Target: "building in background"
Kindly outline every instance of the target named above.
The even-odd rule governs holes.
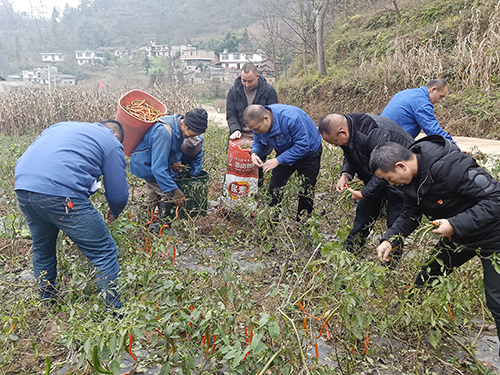
[[[64,55],[61,53],[41,53],[42,58],[42,62],[44,62],[51,63],[64,61]]]
[[[197,70],[197,68],[217,63],[218,61],[214,51],[191,49],[181,50],[180,58],[183,63],[184,69],[186,71],[192,71]]]
[[[253,52],[235,52],[229,53],[225,51],[220,54],[220,58],[219,58],[221,66],[227,69],[240,69],[245,63],[250,62],[254,63],[259,68],[263,62],[263,58],[262,54]]]
[[[104,60],[104,53],[90,50],[85,50],[83,51],[75,51],[75,57],[77,61],[78,65],[101,65]]]

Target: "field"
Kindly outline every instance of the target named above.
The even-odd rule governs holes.
[[[122,293],[126,301],[118,319],[108,312],[96,292],[95,275],[90,264],[63,234],[58,240],[58,264],[61,295],[55,307],[45,307],[37,297],[32,276],[29,231],[17,206],[13,183],[15,162],[41,129],[27,126],[39,122],[29,121],[19,134],[1,136],[0,141],[0,170],[4,177],[0,183],[1,226],[0,231],[0,341],[0,374],[63,374],[128,373],[132,367],[140,374],[149,369],[161,369],[161,373],[204,374],[486,374],[490,373],[475,357],[473,348],[479,332],[494,331],[494,323],[485,305],[480,262],[477,258],[440,282],[432,292],[423,292],[410,304],[404,297],[404,291],[411,285],[420,265],[429,257],[435,238],[418,230],[407,241],[405,255],[396,271],[390,273],[378,264],[375,257],[376,235],[384,232],[384,219],[378,221],[367,245],[356,254],[345,252],[340,244],[351,228],[355,205],[334,190],[342,159],[339,148],[325,147],[312,217],[302,225],[294,221],[299,184],[295,177],[288,182],[282,207],[278,210],[267,207],[265,188],[251,201],[230,213],[211,208],[208,215],[186,220],[173,219],[170,230],[159,233],[148,228],[149,214],[140,208],[145,199],[142,181],[129,174],[132,195],[124,212],[109,228],[120,250]],[[205,137],[204,169],[210,173],[209,199],[214,202],[221,196],[226,163],[227,129],[211,122]],[[104,216],[107,206],[102,190],[90,199]],[[107,102],[101,117],[111,117],[115,93],[94,102]],[[66,119],[85,119],[84,114],[69,112]],[[183,112],[181,106],[167,105],[175,111]]]

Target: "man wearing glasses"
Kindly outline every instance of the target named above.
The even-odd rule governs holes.
[[[389,229],[401,214],[403,203],[403,196],[399,191],[377,176],[370,171],[369,164],[371,151],[377,146],[390,142],[398,143],[407,148],[415,141],[407,132],[391,120],[381,116],[362,113],[351,113],[346,115],[330,114],[323,117],[319,123],[318,129],[324,141],[342,148],[344,155],[341,175],[335,188],[339,191],[347,189],[352,193],[351,200],[357,200],[356,215],[353,227],[343,245],[348,251],[355,252],[363,246],[370,232],[371,227],[380,214],[383,205],[386,201],[387,225]],[[410,233],[402,233],[393,243],[392,262],[385,264],[393,269],[401,256],[405,236]],[[363,181],[364,187],[358,191],[349,188],[348,183],[356,175]]]

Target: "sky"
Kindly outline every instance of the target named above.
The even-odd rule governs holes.
[[[39,14],[41,10],[45,15],[50,16],[54,7],[61,11],[64,10],[65,4],[67,4],[71,7],[77,7],[81,1],[77,0],[10,0],[11,3],[15,11],[24,11],[29,14]]]

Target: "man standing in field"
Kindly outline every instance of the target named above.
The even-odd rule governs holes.
[[[264,173],[271,170],[273,171],[270,183],[269,190],[272,199],[269,206],[276,206],[281,202],[282,196],[281,188],[286,184],[293,172],[297,171],[302,181],[303,192],[299,197],[297,221],[305,214],[309,215],[313,209],[313,196],[319,170],[322,151],[321,138],[314,123],[306,113],[299,108],[288,105],[273,104],[268,106],[254,105],[247,107],[244,113],[245,124],[255,133],[250,152],[253,164],[262,169]],[[263,162],[262,155],[268,146],[276,151],[277,157]]]
[[[448,86],[446,80],[440,78],[432,80],[425,86],[418,88],[404,90],[395,94],[391,100],[383,110],[381,116],[387,117],[395,122],[410,134],[414,138],[423,130],[426,135],[440,135],[454,142],[451,136],[442,129],[437,120],[434,113],[434,105],[442,100],[448,93]]]
[[[415,281],[415,287],[428,286],[439,280],[439,277],[450,273],[477,255],[482,262],[484,273],[484,282],[487,304],[497,325],[497,335],[500,331],[500,275],[495,269],[496,259],[500,251],[500,183],[479,166],[473,158],[461,152],[457,146],[440,136],[434,135],[415,142],[410,149],[395,143],[388,143],[377,148],[372,152],[370,166],[377,175],[395,186],[399,186],[404,194],[404,208],[403,213],[396,222],[383,236],[383,241],[377,249],[380,261],[387,262],[392,246],[392,237],[395,233],[412,230],[419,224],[411,212],[420,211],[430,219],[436,227],[432,232],[442,237],[435,247],[435,254],[422,268]]]
[[[130,172],[140,178],[146,180],[147,201],[153,208],[160,206],[160,216],[164,217],[168,214],[164,209],[170,200],[177,206],[183,206],[185,202],[185,195],[178,187],[174,180],[178,172],[176,164],[180,164],[182,157],[182,145],[184,140],[198,136],[206,131],[208,120],[207,112],[201,108],[195,108],[184,115],[168,115],[161,117],[159,122],[153,125],[144,136],[142,140],[133,151],[130,158]]]
[[[357,200],[356,213],[353,227],[344,244],[345,248],[349,251],[354,252],[363,246],[375,221],[379,217],[382,207],[386,203],[387,226],[391,227],[401,213],[403,199],[401,193],[373,174],[369,168],[370,154],[375,147],[390,141],[402,144],[406,147],[414,142],[413,138],[394,122],[381,116],[361,113],[351,113],[346,115],[330,114],[322,118],[319,123],[319,133],[326,142],[341,147],[344,153],[344,160],[342,166],[342,171],[336,187],[339,192],[347,188],[352,194],[352,199]],[[401,233],[394,245],[392,268],[395,267],[402,254],[404,241],[403,237],[410,233]],[[356,191],[348,187],[348,183],[356,174],[365,184],[362,190]]]
[[[256,67],[253,63],[249,62],[243,65],[240,76],[237,78],[227,94],[226,113],[227,120],[230,132],[229,140],[234,140],[242,138],[251,143],[254,135],[253,131],[247,127],[244,121],[243,114],[247,106],[254,104],[267,105],[278,103],[278,98],[275,89],[268,83],[264,77],[259,75]],[[263,151],[261,156],[264,161],[272,150],[269,148]],[[263,173],[261,168],[259,168],[259,185],[263,183]]]
[[[59,231],[64,231],[92,263],[96,271],[97,285],[99,292],[104,294],[108,307],[118,308],[122,305],[117,291],[120,268],[117,257],[118,249],[100,214],[88,199],[100,186],[99,177],[103,176],[105,188],[105,196],[109,205],[107,213],[107,222],[111,222],[118,217],[127,203],[129,194],[126,176],[126,163],[122,145],[124,134],[123,128],[120,123],[113,120],[108,120],[96,123],[62,122],[49,127],[30,146],[17,162],[15,170],[15,188],[20,208],[28,224],[33,242],[33,267],[42,299],[53,301],[58,294],[57,283],[57,265],[56,242]]]

